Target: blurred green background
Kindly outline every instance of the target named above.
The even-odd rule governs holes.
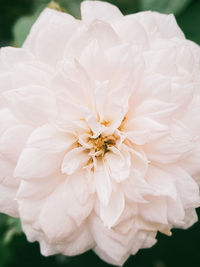
[[[91,251],[79,256],[73,257],[66,257],[59,255],[46,258],[40,255],[38,243],[31,244],[27,242],[25,236],[22,234],[19,221],[11,218],[5,215],[0,215],[0,267],[56,267],[60,267],[64,266],[69,267],[106,267],[110,266],[102,261]],[[173,236],[169,237],[159,234],[158,237],[158,242],[153,248],[145,250],[141,250],[138,254],[129,258],[124,267],[200,267],[200,223],[198,223],[187,230],[173,230]],[[42,9],[48,4],[49,0],[0,0],[0,47],[10,45],[21,46],[31,26],[37,18]],[[154,10],[166,13],[174,13],[180,26],[188,39],[192,40],[200,44],[200,0],[109,0],[107,1],[116,4],[124,14],[132,13],[144,10]],[[81,0],[57,0],[57,2],[70,13],[77,17],[80,16],[79,8]]]

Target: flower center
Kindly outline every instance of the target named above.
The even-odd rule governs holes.
[[[88,143],[92,146],[90,150],[90,153],[95,154],[95,156],[104,156],[104,154],[108,152],[110,147],[114,146],[116,143],[116,137],[115,137],[112,135],[108,136],[104,136],[100,134],[97,138],[89,138],[89,139]]]

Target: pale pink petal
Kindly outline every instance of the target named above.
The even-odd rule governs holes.
[[[138,145],[142,145],[144,144],[160,138],[168,133],[168,126],[161,124],[158,122],[147,117],[139,117],[139,116],[134,119],[130,120],[125,127],[129,128],[131,130],[128,130],[127,134],[127,138],[128,138],[134,143]]]
[[[12,126],[17,124],[18,122],[19,121],[15,118],[14,114],[11,113],[10,110],[5,108],[6,109],[1,109],[0,112],[0,122],[1,120],[0,129],[0,134],[1,134],[6,131],[9,127],[13,127]]]
[[[87,151],[83,148],[79,147],[80,148],[75,148],[66,154],[63,160],[62,165],[62,173],[67,173],[65,174],[70,175],[79,170],[85,166],[86,166],[90,158]]]
[[[33,178],[39,178],[47,176],[51,174],[57,170],[61,165],[62,160],[63,156],[63,153],[50,153],[43,150],[41,150],[37,148],[25,148],[21,154],[17,164],[14,172],[14,176],[26,179]]]
[[[48,242],[56,242],[57,240],[60,242],[65,239],[69,237],[76,229],[76,225],[74,221],[65,211],[64,206],[62,194],[58,198],[58,193],[61,194],[58,189],[56,192],[54,193],[46,200],[44,205],[39,215],[39,222],[42,230],[48,238]],[[55,226],[59,225],[59,227]]]
[[[5,47],[6,48],[1,48],[0,55],[0,60],[1,66],[10,71],[15,65],[15,64],[21,62],[19,63],[24,63],[31,62],[34,58],[32,54],[25,50],[26,49],[21,48]]]
[[[145,200],[149,201],[149,203],[141,204],[139,206],[139,212],[143,219],[144,219],[149,222],[155,223],[168,224],[167,215],[167,206],[166,199],[163,197],[154,197],[150,196],[145,198],[147,199]]]
[[[10,162],[12,161],[7,160],[3,157],[0,156],[0,184],[6,187],[15,189],[17,190],[20,181],[17,178],[13,177],[13,171],[15,167],[15,163]]]
[[[25,146],[28,138],[32,132],[33,130],[33,128],[27,125],[19,124],[12,127],[8,128],[0,138],[0,153],[2,156],[3,157],[11,161],[11,162],[16,163],[19,157],[22,150]]]
[[[184,223],[185,223],[183,227],[181,228],[186,229],[190,227],[199,220],[198,219],[198,218],[196,210],[192,209],[187,209],[185,213]]]
[[[66,46],[65,51],[65,57],[68,58],[74,58],[78,59],[80,56],[84,48],[90,45],[91,41],[95,40],[98,42],[100,49],[108,49],[115,46],[116,45],[120,44],[120,40],[118,36],[112,27],[107,23],[99,20],[95,20],[90,23],[88,27],[84,26],[80,27],[75,33],[69,41]]]
[[[125,16],[115,22],[112,23],[113,27],[123,41],[124,42],[130,43],[134,45],[135,47],[136,45],[139,47],[146,47],[148,44],[148,40],[147,35],[144,29],[140,23],[135,19],[134,20],[134,15],[128,15],[130,16]],[[135,29],[131,31],[130,30],[130,29]]]
[[[72,144],[76,142],[76,138],[72,135],[68,133],[64,133],[57,130],[55,126],[50,124],[45,125],[38,128],[33,132],[29,138],[27,143],[29,147],[36,148],[52,153],[55,152],[67,151],[70,147]]]
[[[103,122],[104,120],[104,114],[107,100],[108,94],[108,81],[103,81],[105,82],[96,82],[95,90],[94,91],[96,103],[96,108],[100,121]]]
[[[80,203],[80,202],[76,197],[74,194],[72,184],[72,179],[74,177],[72,177],[68,179],[66,179],[65,183],[60,185],[60,189],[58,190],[56,190],[57,197],[62,199],[63,204],[64,212],[73,218],[78,226],[80,226],[83,221],[89,216],[92,211],[94,204],[94,200],[93,196],[90,196],[90,197],[86,203]],[[67,205],[64,203],[68,203],[68,205]],[[60,194],[59,192],[60,190]]]
[[[114,192],[114,190],[111,194],[109,202],[107,205],[100,205],[100,217],[102,220],[105,226],[106,227],[110,228],[114,226],[117,222],[121,215],[124,209],[125,204],[124,195],[122,192],[118,191]]]
[[[136,254],[139,248],[149,248],[153,246],[157,241],[155,238],[156,236],[155,232],[150,232],[152,231],[147,232],[143,231],[137,231],[134,237],[134,241],[132,242],[131,254]],[[136,239],[137,241],[136,243],[135,241]]]
[[[199,193],[199,189],[198,185],[190,175],[183,169],[177,166],[169,166],[166,168],[166,172],[167,171],[172,175],[176,185],[177,191],[182,202],[185,208],[189,208],[194,207],[192,208],[199,206],[200,200]]]
[[[0,74],[0,91],[1,93],[5,91],[13,89],[12,78],[12,74],[14,73],[10,72],[4,72]]]
[[[9,188],[6,186],[0,184],[0,212],[3,213],[4,213],[10,216],[17,217],[19,216],[18,213],[17,201],[15,199],[16,192],[16,188]]]
[[[163,37],[164,38],[170,38],[177,37],[183,39],[184,39],[184,35],[180,28],[179,27],[173,14],[169,14],[169,15],[156,12],[148,11],[144,11],[146,12],[142,12],[131,15],[134,19],[138,20],[143,26],[148,35],[151,39]]]
[[[142,151],[138,150],[130,149],[132,161],[132,166],[136,171],[140,173],[140,175],[144,177],[147,171],[149,164],[149,162],[145,153],[141,150]]]
[[[149,119],[158,120],[162,120],[163,122],[163,118],[166,122],[166,120],[171,118],[175,112],[177,108],[177,105],[159,100],[153,98],[143,101],[134,111],[133,116],[142,117],[148,117]]]
[[[131,170],[129,178],[123,184],[124,189],[125,193],[126,196],[129,201],[139,203],[145,203],[149,202],[143,197],[146,195],[150,195],[154,194],[154,188],[149,184],[148,184],[141,173],[135,169],[131,168]]]
[[[42,201],[52,193],[59,185],[59,184],[66,178],[61,175],[57,174],[53,174],[53,175],[46,177],[38,178],[37,180],[31,179],[33,180],[22,180],[20,183],[16,196],[17,199],[23,201],[25,198],[25,202],[29,200],[34,201]]]
[[[92,137],[95,138],[96,138],[101,134],[102,130],[102,125],[98,122],[97,117],[96,115],[92,113],[87,109],[84,109],[83,107],[83,113],[86,121],[93,134]]]
[[[193,176],[195,177],[199,177],[200,173],[199,167],[200,165],[200,145],[198,144],[194,144],[195,147],[194,148],[188,156],[181,160],[180,159],[179,165],[189,173]]]
[[[73,17],[68,14],[59,12],[55,10],[46,8],[41,14],[39,18],[33,26],[30,33],[25,42],[23,46],[26,49],[32,51],[38,59],[52,65],[54,67],[56,67],[56,62],[61,59],[63,54],[64,48],[71,35],[77,27],[79,23]],[[52,51],[57,51],[55,52]]]
[[[154,190],[154,191],[153,195],[164,196],[166,196],[176,200],[177,195],[177,191],[175,181],[174,183],[173,175],[170,175],[170,172],[166,172],[159,168],[155,166],[149,166],[148,170],[146,174],[146,181]]]
[[[84,252],[94,248],[95,243],[91,234],[91,232],[88,226],[84,224],[77,229],[76,230],[76,234],[74,235],[72,240],[68,240],[70,241],[64,245],[64,249],[63,254],[69,256],[74,256],[78,254],[84,253]]]
[[[179,196],[178,195],[176,199],[167,198],[167,215],[168,221],[172,224],[177,227],[182,227],[184,224],[185,212],[184,207],[182,201],[181,201]]]
[[[96,191],[100,202],[103,204],[101,205],[108,205],[112,190],[112,187],[109,174],[105,163],[101,160],[97,160],[94,169],[94,178]]]
[[[38,125],[47,121],[55,116],[55,100],[52,92],[45,88],[40,86],[33,86],[33,85],[26,88],[14,89],[16,90],[9,91],[5,93],[4,94],[8,102],[8,104],[10,108],[16,116],[24,122],[31,124]]]
[[[91,78],[95,80],[95,84],[96,82],[98,85],[98,81],[105,82],[109,77],[109,70],[108,61],[104,50],[100,48],[100,46],[96,38],[90,42],[83,50],[80,56],[80,62],[84,67],[87,71]]]
[[[130,155],[127,151],[127,153],[124,152],[124,153],[116,149],[117,150],[113,150],[110,152],[106,153],[105,158],[105,163],[107,166],[111,177],[118,183],[124,180],[129,176],[130,170],[130,166],[131,164],[130,159]]]
[[[90,191],[91,184],[89,183],[92,183],[91,178],[90,180],[89,174],[87,170],[83,171],[85,172],[82,171],[73,175],[72,174],[71,180],[73,191],[77,199],[78,199],[80,203],[84,205],[88,200],[89,199]]]
[[[18,88],[30,86],[34,85],[38,85],[42,86],[47,87],[49,86],[49,82],[53,74],[53,70],[52,70],[46,65],[36,61],[26,64],[18,64],[15,68],[12,79],[12,84],[14,88]]]
[[[83,20],[92,20],[97,19],[110,22],[111,21],[118,19],[122,17],[122,14],[119,9],[115,6],[109,3],[97,1],[85,1],[81,3],[81,16]]]
[[[178,162],[183,158],[184,158],[189,155],[193,147],[192,143],[187,141],[181,140],[181,137],[171,136],[173,135],[167,135],[167,136],[153,142],[145,144],[144,150],[147,155],[148,153],[149,160],[152,161],[150,160],[163,164],[171,164]]]
[[[58,98],[67,98],[65,99],[69,101],[67,102],[72,102],[75,104],[82,106],[89,106],[88,92],[83,84],[78,81],[74,80],[73,77],[68,77],[69,75],[63,71],[59,71],[54,76],[51,81],[51,85],[50,85],[52,89],[56,94]],[[67,113],[67,107],[65,107],[66,111]]]
[[[93,215],[90,220],[90,226],[93,237],[97,245],[94,249],[95,252],[104,260],[112,264],[123,264],[129,255],[127,252],[127,250],[124,245],[119,242],[117,241],[122,239],[120,235],[120,234],[116,232],[112,229],[108,229],[107,227],[104,227],[103,223],[97,216]]]

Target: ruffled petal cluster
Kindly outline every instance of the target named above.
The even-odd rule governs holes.
[[[139,249],[150,247],[155,244],[157,231],[170,235],[173,227],[187,228],[197,221],[196,209],[200,204],[199,189],[200,155],[200,48],[192,42],[185,39],[173,16],[150,12],[145,12],[124,16],[116,7],[104,2],[94,1],[84,1],[81,6],[82,19],[78,20],[67,14],[46,8],[33,26],[29,35],[22,48],[5,47],[0,50],[0,211],[20,218],[25,232],[29,241],[39,241],[44,256],[60,253],[67,255],[76,255],[92,249],[103,259],[111,264],[122,265],[129,256],[136,253]]]

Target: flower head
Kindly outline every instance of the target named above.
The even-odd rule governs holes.
[[[67,14],[48,9],[44,11],[35,23],[22,49],[6,48],[1,49],[0,62],[0,86],[2,91],[0,101],[0,170],[2,175],[0,179],[0,205],[1,211],[15,216],[19,215],[25,232],[30,241],[39,241],[42,253],[48,255],[59,253],[66,255],[75,255],[92,248],[101,258],[110,263],[120,265],[132,254],[136,253],[140,248],[151,247],[156,241],[155,237],[158,231],[169,234],[172,227],[190,227],[197,219],[195,208],[199,206],[200,138],[200,95],[199,86],[200,48],[185,38],[172,15],[165,15],[153,12],[145,12],[124,16],[116,7],[104,2],[92,1],[84,1],[81,6],[82,20],[77,20]]]

